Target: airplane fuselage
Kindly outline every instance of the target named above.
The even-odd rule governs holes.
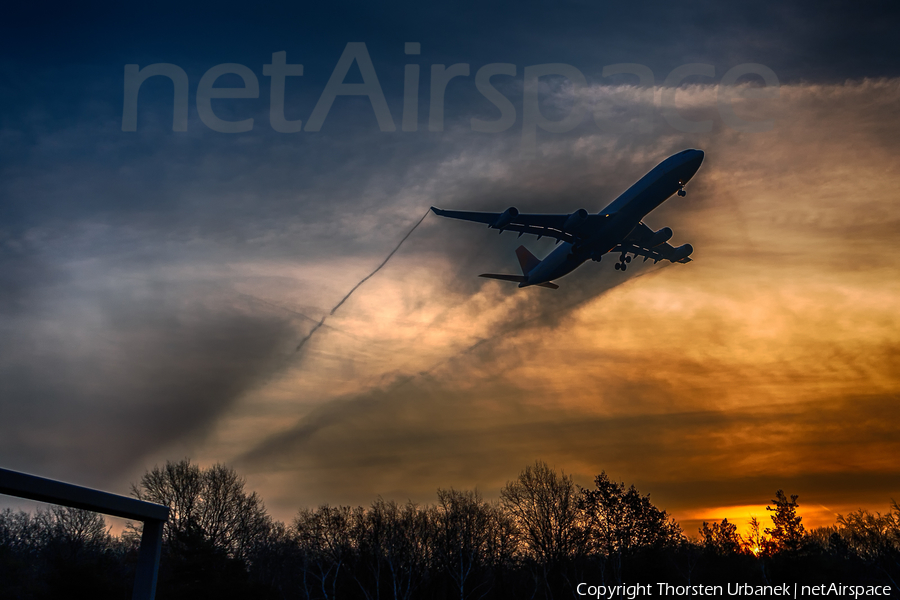
[[[598,214],[608,216],[591,236],[576,245],[564,241],[527,274],[527,279],[518,284],[520,288],[550,282],[571,272],[589,259],[599,260],[600,256],[612,250],[624,240],[646,215],[682,189],[698,170],[704,157],[703,151],[690,149],[680,152],[663,161],[630,187]]]

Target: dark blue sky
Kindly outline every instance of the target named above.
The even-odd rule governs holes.
[[[773,68],[784,81],[810,80],[833,81],[848,78],[897,75],[896,6],[888,2],[749,2],[723,3],[711,1],[685,2],[466,2],[443,6],[396,2],[251,5],[233,2],[194,6],[189,3],[165,3],[142,7],[100,4],[86,7],[19,4],[9,8],[3,26],[4,56],[18,64],[49,68],[79,65],[116,65],[128,62],[172,61],[188,68],[227,61],[255,64],[277,48],[301,55],[305,64],[327,67],[347,41],[365,41],[380,63],[393,66],[403,61],[397,42],[420,40],[424,45],[423,60],[430,62],[510,62],[521,64],[568,62],[590,74],[601,65],[624,61],[646,64],[660,73],[686,62],[707,62],[724,69],[742,62],[760,62]]]
[[[545,63],[569,63],[585,73],[588,83],[635,82],[632,76],[600,77],[605,64],[636,63],[649,66],[659,86],[674,67],[695,62],[715,65],[716,78],[692,77],[688,81],[713,83],[738,63],[760,63],[772,69],[782,83],[826,83],[895,76],[900,68],[900,44],[896,35],[897,9],[890,3],[742,2],[536,2],[514,3],[469,2],[448,6],[393,3],[339,3],[276,5],[168,3],[138,6],[106,5],[78,6],[16,4],[3,21],[0,89],[4,142],[0,154],[6,181],[32,169],[79,169],[78,164],[103,165],[114,182],[120,176],[113,172],[164,150],[183,164],[208,150],[243,153],[248,138],[271,139],[268,123],[269,85],[261,70],[275,51],[287,51],[288,62],[304,64],[304,76],[287,79],[286,118],[307,119],[347,42],[365,41],[398,128],[401,116],[404,64],[421,64],[419,127],[414,153],[441,143],[440,134],[427,134],[429,68],[433,64],[470,63],[470,77],[453,80],[446,91],[446,118],[496,117],[496,108],[474,90],[474,72],[486,63],[515,63],[518,76],[494,79],[517,107],[521,127],[521,79],[524,66]],[[253,131],[237,140],[209,131],[198,119],[194,100],[199,79],[210,67],[227,61],[247,65],[261,82],[259,99],[213,101],[224,118],[256,118]],[[138,135],[122,136],[117,125],[121,118],[123,66],[129,64],[175,63],[189,74],[189,135],[173,134],[170,127],[172,84],[160,77],[148,80],[141,88]],[[130,203],[96,197],[22,196],[6,189],[0,215],[7,224],[77,217],[80,211],[126,210],[143,204],[136,198]],[[366,99],[340,97],[330,112],[322,131],[354,147],[359,133],[375,131],[377,124]],[[289,140],[311,175],[355,155],[352,150],[321,145],[321,137],[304,132]],[[410,136],[383,136],[382,154],[403,157]],[[73,131],[70,143],[41,144],[43,133]],[[403,43],[420,41],[423,54],[412,58],[403,54]],[[155,187],[152,174],[138,186],[147,192]],[[225,76],[217,85],[239,85],[236,76]],[[360,77],[354,65],[347,81]],[[170,200],[153,199],[159,208]]]

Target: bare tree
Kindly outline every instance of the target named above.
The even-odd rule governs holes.
[[[512,518],[521,536],[524,551],[541,563],[556,564],[582,548],[584,537],[578,506],[578,496],[572,478],[563,473],[559,475],[543,461],[536,461],[534,465],[526,467],[515,481],[509,482],[501,491],[500,498],[501,506]]]
[[[256,492],[248,493],[244,491],[245,481],[232,469],[219,463],[202,471],[203,493],[200,504],[200,523],[206,536],[215,547],[227,549],[229,556],[243,560],[247,559],[254,544],[265,537],[272,524],[261,499]]]
[[[867,563],[876,567],[888,578],[896,591],[900,591],[900,542],[900,505],[892,501],[891,511],[883,515],[877,512],[873,514],[866,510],[860,509],[845,516],[838,515],[838,533],[847,543],[850,549]]]
[[[585,530],[578,503],[578,495],[572,478],[563,474],[558,474],[543,461],[536,461],[534,465],[526,467],[515,481],[510,482],[501,490],[500,505],[509,516],[514,524],[518,542],[517,554],[522,557],[535,578],[536,590],[541,587],[549,598],[555,585],[550,581],[559,577],[566,578],[564,565],[583,552],[585,539]]]
[[[59,505],[51,505],[46,508],[39,508],[34,518],[39,527],[52,539],[63,547],[72,556],[76,556],[85,551],[98,551],[111,545],[112,539],[103,516],[95,512]]]
[[[179,547],[197,540],[210,545],[230,558],[246,560],[256,540],[261,539],[273,524],[261,499],[256,493],[246,493],[244,479],[229,467],[218,464],[203,470],[186,459],[178,462],[167,462],[163,468],[156,466],[144,475],[138,485],[132,485],[132,495],[139,499],[165,505],[170,508],[170,515],[164,530],[165,539],[170,546]]]
[[[459,491],[438,489],[439,504],[433,509],[434,549],[441,567],[454,582],[461,600],[474,596],[483,597],[491,588],[490,569],[511,555],[511,524],[497,506],[483,500],[477,491]]]
[[[395,600],[408,599],[425,579],[431,562],[428,515],[411,502],[401,506],[394,502],[386,502],[379,497],[366,513],[366,525],[367,549],[375,555],[370,555],[370,559],[376,561],[381,565],[378,569],[382,569],[388,574],[391,593]]]
[[[324,504],[318,510],[302,509],[295,519],[294,524],[304,561],[304,587],[307,597],[312,597],[311,587],[308,580],[309,576],[316,580],[318,588],[325,599],[337,597],[340,576],[345,564],[352,560],[358,546],[354,529],[354,522],[358,520],[358,514],[362,509],[352,509],[348,506],[332,507]]]
[[[14,511],[8,508],[0,512],[0,547],[14,553],[24,556],[32,554],[43,542],[40,524],[29,513],[22,511]]]

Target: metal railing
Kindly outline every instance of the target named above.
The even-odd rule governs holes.
[[[170,512],[168,507],[94,489],[6,469],[0,467],[0,494],[8,495],[92,511],[144,522],[132,597],[133,600],[154,600],[162,541],[163,526]]]

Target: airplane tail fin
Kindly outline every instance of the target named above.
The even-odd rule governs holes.
[[[524,275],[499,274],[486,273],[478,276],[481,277],[516,282],[521,284],[527,282],[529,274],[541,261],[525,248],[525,246],[521,246],[516,249],[516,254]],[[558,285],[551,282],[542,282],[534,285],[551,289],[559,289]]]
[[[524,245],[518,247],[515,251],[521,267],[523,275],[527,275],[534,267],[538,265],[541,261],[530,252],[527,249]]]

